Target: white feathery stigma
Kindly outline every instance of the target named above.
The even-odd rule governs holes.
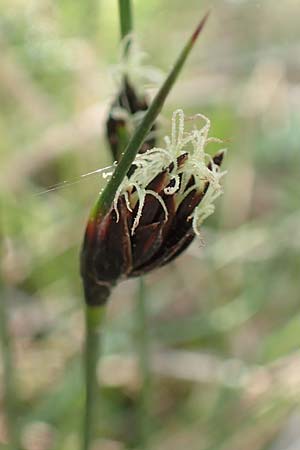
[[[164,211],[166,221],[168,217],[168,210],[161,196],[156,192],[147,188],[150,182],[163,171],[167,170],[170,185],[163,190],[165,195],[175,195],[177,207],[192,190],[201,191],[206,191],[200,203],[195,208],[190,218],[193,222],[193,230],[197,236],[200,232],[200,228],[204,220],[214,212],[214,201],[223,193],[220,181],[227,171],[222,171],[209,154],[205,152],[206,145],[211,142],[223,142],[219,140],[208,136],[210,129],[210,120],[200,113],[190,119],[196,121],[199,117],[205,124],[198,129],[194,123],[194,128],[188,132],[184,131],[185,119],[183,111],[179,109],[173,113],[172,120],[171,137],[165,137],[165,148],[155,147],[141,154],[137,154],[133,163],[134,169],[130,175],[125,177],[118,189],[114,201],[114,207],[118,221],[119,215],[117,206],[119,197],[123,195],[128,210],[132,211],[138,201],[138,208],[131,231],[133,235],[141,218],[146,195],[152,195],[158,200]],[[194,181],[193,185],[187,188],[188,182],[189,184],[192,176]],[[178,158],[185,155],[179,163]]]

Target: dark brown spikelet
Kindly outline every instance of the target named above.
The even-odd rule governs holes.
[[[146,111],[148,108],[148,103],[145,96],[138,95],[135,90],[126,77],[125,77],[121,88],[116,100],[113,103],[106,124],[106,134],[113,157],[115,161],[119,161],[122,153],[130,139],[132,132],[132,124],[134,116],[138,113]],[[156,127],[154,124],[148,136],[139,150],[140,154],[155,146],[155,138],[153,137]],[[121,109],[124,110],[124,114],[119,116],[114,112]]]
[[[138,201],[132,211],[127,208],[124,195],[119,197],[117,207],[119,218],[113,208],[104,217],[100,214],[90,220],[87,227],[81,255],[81,274],[83,278],[87,303],[92,305],[105,303],[113,286],[120,280],[143,275],[172,261],[184,251],[194,239],[195,235],[192,224],[191,216],[196,207],[201,203],[209,186],[207,181],[202,190],[192,189],[182,201],[178,201],[177,194],[180,187],[171,195],[167,195],[164,191],[170,184],[169,173],[171,166],[155,176],[146,188],[158,194],[164,202],[168,213],[167,218],[160,202],[152,195],[146,194],[141,217],[136,228],[132,233],[134,220],[138,210]],[[213,157],[213,161],[216,166],[221,166],[224,154],[222,150]],[[188,158],[188,154],[183,154],[177,160],[177,168]],[[186,190],[193,186],[193,175],[186,186]],[[128,193],[130,202],[130,196],[135,195],[134,191]]]

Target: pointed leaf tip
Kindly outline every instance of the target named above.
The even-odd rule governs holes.
[[[202,19],[194,32],[191,39],[192,44],[194,44],[203,28],[209,16],[210,12],[209,10]]]

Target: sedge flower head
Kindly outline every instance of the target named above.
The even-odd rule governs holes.
[[[164,146],[148,149],[143,153],[138,153],[129,171],[117,190],[112,207],[103,217],[100,210],[98,217],[88,224],[82,251],[81,268],[87,300],[97,304],[105,301],[111,288],[120,280],[145,274],[172,261],[186,249],[196,236],[200,235],[202,222],[215,211],[215,201],[222,193],[221,179],[227,172],[220,170],[225,150],[221,150],[213,156],[206,152],[208,143],[222,141],[209,136],[210,122],[208,118],[200,114],[192,117],[194,127],[189,131],[185,131],[185,117],[182,110],[178,110],[173,113],[171,135],[166,137]],[[200,120],[202,125],[197,127]]]

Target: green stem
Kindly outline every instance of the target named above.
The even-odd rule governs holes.
[[[151,387],[150,364],[150,346],[148,329],[147,308],[145,287],[143,279],[139,278],[139,283],[136,308],[137,330],[137,339],[138,351],[139,365],[141,377],[141,387],[139,401],[139,409],[138,413],[139,423],[139,448],[145,450],[149,448],[150,424],[150,409]]]
[[[3,372],[4,402],[4,408],[6,416],[6,420],[9,444],[7,449],[16,450],[20,449],[19,436],[19,431],[18,427],[16,405],[17,405],[15,376],[12,353],[12,341],[9,329],[9,321],[6,300],[6,293],[2,291],[2,297],[0,303],[0,335],[2,350]]]
[[[92,441],[96,415],[96,410],[95,409],[99,387],[97,381],[97,364],[99,359],[102,329],[106,307],[104,306],[86,306],[85,314],[86,322],[85,362],[85,386],[86,388],[84,424],[83,441],[83,450],[90,450]]]
[[[132,32],[133,26],[131,0],[119,0],[119,9],[120,25],[121,37],[122,41]],[[131,43],[129,38],[124,49],[124,57],[126,58],[128,54],[130,47]]]
[[[96,218],[100,210],[103,215],[107,213],[111,207],[114,198],[118,188],[126,175],[136,155],[146,136],[162,108],[164,103],[182,68],[191,50],[207,19],[207,13],[199,24],[183,49],[166,79],[156,95],[149,108],[145,114],[140,124],[136,129],[129,142],[119,163],[93,209],[91,214],[91,218]]]

